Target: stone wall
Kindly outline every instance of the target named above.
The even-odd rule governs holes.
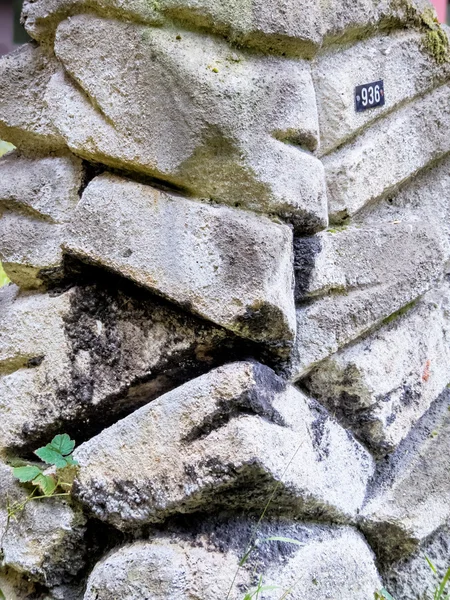
[[[263,579],[261,599],[370,600],[384,585],[399,600],[423,600],[437,582],[424,559],[431,556],[441,575],[450,564],[450,394],[445,389],[450,380],[450,61],[448,30],[440,28],[427,0],[25,0],[23,22],[34,41],[0,60],[0,136],[17,147],[0,160],[0,259],[13,284],[0,289],[0,587],[7,600],[240,600]],[[76,439],[79,468],[70,496],[31,501],[12,519],[7,508],[30,493],[13,475],[13,469],[61,432]],[[355,111],[355,86],[384,80],[385,105],[362,112]]]

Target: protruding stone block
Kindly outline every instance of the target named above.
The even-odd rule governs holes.
[[[31,36],[39,40],[51,39],[58,23],[69,16],[84,12],[94,11],[101,15],[150,24],[159,24],[166,18],[192,29],[208,30],[227,38],[232,42],[267,53],[278,53],[284,56],[298,56],[310,58],[324,44],[333,44],[338,41],[343,43],[352,41],[372,30],[391,28],[396,25],[421,26],[424,12],[431,20],[434,10],[428,0],[411,0],[407,2],[362,0],[355,0],[350,7],[345,0],[335,0],[331,3],[326,0],[246,0],[238,2],[222,2],[218,0],[159,0],[156,4],[139,0],[25,0],[23,15],[26,29]]]
[[[268,214],[274,213],[293,222],[298,229],[316,231],[327,224],[324,170],[321,161],[302,149],[315,149],[318,139],[317,109],[309,62],[251,55],[231,48],[225,41],[184,30],[153,28],[81,14],[65,21],[57,28],[55,52],[76,84],[59,73],[53,78],[47,96],[56,125],[74,153],[91,160],[153,176],[198,196]],[[108,79],[101,75],[106,67],[109,74]]]
[[[386,587],[394,597],[403,600],[416,600],[420,598],[432,598],[442,581],[449,567],[450,561],[450,532],[447,525],[426,541],[418,552],[412,556],[389,567],[383,574]],[[427,560],[431,561],[437,572],[434,573]]]
[[[311,238],[301,238],[295,241],[296,300],[309,300],[297,309],[297,336],[289,374],[294,380],[303,376],[316,364],[356,338],[368,331],[427,291],[441,279],[447,257],[447,242],[436,222],[417,222],[411,218],[407,221],[378,222],[368,225],[355,225],[339,230],[329,230]]]
[[[435,59],[424,47],[423,34],[417,31],[399,31],[398,33],[369,38],[337,52],[335,48],[319,57],[312,71],[317,97],[321,137],[320,142],[320,154],[327,154],[338,146],[352,139],[371,123],[407,102],[425,94],[429,90],[450,77],[450,64],[446,62],[438,64]],[[385,105],[374,110],[355,112],[355,88],[359,85],[373,82],[383,80],[386,94]]]
[[[142,292],[133,294],[113,283],[110,288],[100,285],[74,288],[58,296],[43,294],[20,294],[15,285],[0,289],[0,452],[10,448],[35,448],[37,443],[45,443],[55,434],[68,430],[78,440],[96,432],[113,421],[185,380],[209,369],[230,354],[234,357],[242,351],[235,347],[233,336],[159,303]]]
[[[449,450],[450,430],[450,410],[449,395],[446,391],[440,401],[419,425],[413,433],[412,437],[404,441],[381,472],[376,484],[374,493],[363,509],[361,526],[375,551],[383,562],[392,562],[414,552],[431,535],[447,523],[450,517],[450,507],[448,501],[450,490]]]
[[[259,342],[280,343],[291,341],[295,335],[295,311],[293,294],[292,233],[288,226],[275,224],[266,218],[228,207],[215,206],[165,193],[155,189],[116,177],[105,175],[97,178],[89,184],[75,213],[68,241],[65,246],[67,252],[117,272],[218,324],[243,336]]]
[[[98,517],[124,530],[163,520],[171,515],[223,507],[241,507],[261,512],[276,483],[281,486],[272,508],[308,518],[330,518],[339,522],[354,518],[362,502],[373,465],[369,454],[343,429],[331,419],[319,404],[309,400],[299,391],[279,378],[267,367],[252,362],[240,362],[221,367],[189,382],[149,404],[82,445],[75,453],[81,468],[76,484],[76,496]]]
[[[450,86],[446,84],[431,93],[393,113],[375,124],[350,144],[323,159],[327,180],[330,220],[334,222],[338,222],[356,213],[366,205],[396,191],[398,187],[434,161],[442,157],[450,151],[450,138],[447,134],[450,124],[450,104],[448,100],[450,92]]]
[[[46,50],[31,43],[22,46],[11,54],[1,57],[0,62],[0,138],[12,143],[22,151],[33,153],[65,148],[65,142],[53,125],[44,97],[49,80],[61,67],[55,58]]]
[[[244,566],[239,569],[239,562],[246,550],[246,535],[251,536],[252,522],[236,521],[205,528],[196,536],[181,534],[169,536],[161,535],[151,539],[126,545],[110,554],[97,564],[89,578],[84,600],[107,600],[124,597],[129,600],[178,598],[184,600],[196,597],[206,600],[225,599],[231,588],[231,598],[243,597],[244,593],[255,588],[254,572],[261,573],[265,590],[262,596],[268,600],[278,599],[289,590],[292,600],[314,599],[323,600],[330,598],[330,589],[338,589],[341,596],[355,600],[371,600],[381,585],[371,552],[361,535],[351,528],[272,524],[263,523],[258,532],[259,538],[282,537],[296,540],[299,545],[273,541],[263,543],[252,553]]]
[[[86,520],[81,511],[72,507],[65,499],[57,498],[28,502],[24,510],[12,518],[8,518],[7,505],[11,506],[16,502],[24,502],[30,491],[18,484],[12,473],[12,468],[1,463],[0,468],[0,531],[2,558],[0,566],[11,568],[35,581],[48,586],[57,585],[76,576],[84,566],[85,554],[85,543],[84,539]]]
[[[378,453],[394,450],[443,390],[450,381],[450,287],[446,285],[438,291],[430,291],[417,306],[362,340],[330,357],[308,376],[304,383],[313,395],[369,446]]]
[[[10,153],[0,159],[0,255],[3,267],[12,281],[23,288],[38,288],[50,280],[56,281],[63,273],[63,261],[61,244],[65,236],[65,226],[72,218],[74,210],[79,200],[79,191],[83,181],[83,172],[81,160],[71,155],[43,157],[34,159],[23,157],[16,153]]]

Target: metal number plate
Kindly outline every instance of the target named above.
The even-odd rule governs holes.
[[[373,108],[385,105],[384,82],[382,80],[373,83],[357,86],[355,90],[355,104],[357,113]]]

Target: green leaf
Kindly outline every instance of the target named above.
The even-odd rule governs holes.
[[[430,559],[426,554],[425,557],[425,558],[430,568],[433,572],[433,573],[437,574],[437,570],[436,568]]]
[[[450,568],[449,568],[446,573],[437,591],[437,600],[440,600],[443,596],[445,589],[447,585],[450,580]]]
[[[62,455],[66,456],[72,453],[75,447],[75,441],[71,440],[69,434],[61,434],[54,437],[50,445],[58,452]]]
[[[64,457],[67,462],[67,465],[70,466],[79,466],[79,463],[70,455],[65,457]]]
[[[2,590],[0,588],[0,600],[6,600],[6,598]]]
[[[40,448],[34,452],[37,456],[47,464],[54,465],[58,468],[64,468],[68,463],[65,457],[61,455],[59,451],[55,450],[49,443],[44,447]]]
[[[56,488],[56,482],[52,476],[47,476],[41,473],[31,482],[40,488],[42,492],[45,496],[51,496]]]
[[[32,466],[28,465],[23,467],[17,467],[13,469],[13,473],[16,478],[22,483],[29,482],[33,481],[36,477],[42,473],[41,469],[36,466]]]

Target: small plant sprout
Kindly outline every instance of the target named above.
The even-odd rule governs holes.
[[[8,503],[8,518],[14,517],[16,513],[21,512],[30,501],[52,497],[70,496],[78,464],[73,458],[72,454],[76,443],[66,434],[61,434],[54,437],[51,443],[38,449],[34,452],[48,467],[43,467],[36,465],[27,465],[14,468],[13,473],[20,483],[30,484],[34,487],[31,493],[25,500],[13,503]],[[54,467],[54,472],[44,472],[50,467]]]

